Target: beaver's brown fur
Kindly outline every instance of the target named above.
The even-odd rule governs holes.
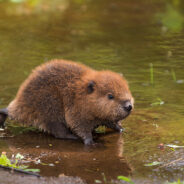
[[[12,119],[27,125],[35,126],[50,133],[58,138],[74,138],[81,137],[85,144],[89,144],[93,143],[92,132],[97,125],[104,125],[120,131],[121,127],[118,122],[126,117],[131,111],[133,104],[133,99],[128,87],[126,80],[118,74],[110,71],[96,71],[86,66],[69,61],[61,60],[53,60],[36,68],[21,86],[14,100],[8,105],[8,116]]]

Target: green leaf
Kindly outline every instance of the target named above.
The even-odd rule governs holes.
[[[147,167],[151,166],[154,166],[162,164],[162,162],[160,162],[154,161],[154,162],[146,164],[143,165],[145,166],[149,166]]]
[[[132,181],[131,180],[130,178],[123,176],[118,176],[118,179],[121,180],[128,182]]]
[[[33,172],[40,172],[40,169],[24,169],[24,171]]]
[[[1,154],[0,160],[0,164],[4,166],[11,166],[11,162],[10,161],[5,154]]]
[[[18,161],[16,158],[15,162],[15,163],[12,164],[10,160],[7,158],[6,154],[1,154],[0,159],[0,165],[9,167],[18,169],[26,171],[35,172],[40,172],[40,170],[38,169],[28,169],[27,170],[28,166],[22,165],[17,165]],[[24,157],[20,154],[17,154],[16,157],[17,158],[23,159],[22,158]]]
[[[134,183],[130,178],[123,176],[118,176],[117,178],[120,180],[127,182],[131,184],[135,184]]]

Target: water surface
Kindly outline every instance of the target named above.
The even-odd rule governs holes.
[[[109,0],[100,0],[96,1],[88,0],[66,0],[40,1],[0,1],[0,107],[5,107],[15,96],[18,88],[34,67],[51,59],[58,58],[68,59],[83,63],[96,69],[110,69],[124,75],[128,81],[135,100],[135,110],[123,123],[127,133],[120,134],[109,132],[104,135],[98,135],[96,139],[99,145],[93,148],[87,148],[79,141],[58,140],[42,133],[26,132],[7,138],[0,138],[0,150],[5,151],[10,155],[18,152],[28,157],[40,160],[53,166],[32,163],[31,167],[40,168],[42,176],[57,176],[61,174],[72,176],[78,176],[90,183],[94,183],[96,179],[103,180],[102,172],[106,176],[107,180],[116,179],[118,175],[131,176],[136,183],[161,183],[167,180],[172,181],[184,178],[183,174],[184,162],[183,156],[184,152],[182,148],[173,150],[167,147],[160,149],[158,145],[162,143],[165,144],[184,145],[184,76],[183,72],[184,66],[184,35],[183,24],[184,18],[183,13],[184,3],[180,1],[169,1],[119,0],[115,1]],[[154,161],[158,161],[163,163],[153,167],[147,167],[143,165]],[[153,66],[153,82],[150,81],[150,62]],[[8,132],[15,128],[8,128]]]

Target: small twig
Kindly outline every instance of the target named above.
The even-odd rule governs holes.
[[[26,171],[19,169],[6,166],[0,165],[0,167],[5,169],[18,172],[23,173],[29,175],[31,175],[39,177],[41,176],[39,174],[27,171]]]
[[[184,158],[181,158],[177,159],[166,164],[159,167],[160,168],[162,168],[172,164],[179,161],[183,159]]]

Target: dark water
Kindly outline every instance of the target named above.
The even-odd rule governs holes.
[[[5,107],[13,99],[20,84],[35,66],[54,58],[68,59],[80,62],[97,69],[109,69],[123,74],[128,81],[135,100],[135,111],[122,123],[126,129],[125,134],[108,133],[98,136],[96,141],[100,143],[96,148],[86,148],[81,142],[73,141],[57,140],[49,136],[38,133],[23,133],[10,138],[0,138],[0,150],[5,151],[10,155],[18,152],[33,159],[40,159],[42,163],[55,164],[53,166],[30,163],[32,168],[41,168],[41,176],[57,176],[61,174],[72,176],[78,176],[90,183],[94,183],[94,179],[103,180],[102,172],[108,180],[115,179],[120,175],[129,176],[137,183],[162,183],[167,180],[171,181],[180,179],[184,179],[183,173],[184,165],[184,148],[172,149],[165,147],[161,149],[157,146],[161,143],[165,144],[184,145],[184,26],[183,0],[157,0],[153,1],[135,0],[97,0],[60,0],[28,1],[0,1],[0,103],[0,107]],[[143,165],[155,161],[163,162],[161,165],[147,167]],[[150,62],[153,66],[153,79],[151,82]]]

